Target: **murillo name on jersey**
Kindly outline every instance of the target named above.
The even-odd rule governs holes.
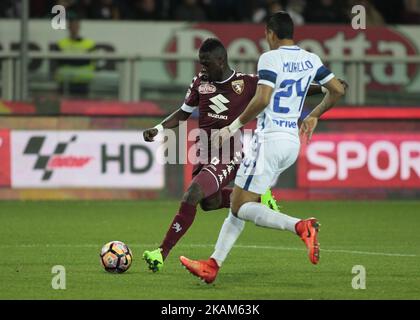
[[[283,72],[290,72],[288,73],[295,72],[300,72],[308,70],[313,69],[313,64],[308,60],[304,60],[306,61],[292,62],[284,62],[283,65]]]

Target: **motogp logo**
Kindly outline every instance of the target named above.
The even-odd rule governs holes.
[[[46,138],[45,136],[35,136],[30,138],[24,150],[23,154],[28,155],[36,155],[37,157],[36,161],[33,168],[35,170],[43,170],[42,180],[47,181],[51,179],[54,169],[61,168],[77,168],[84,167],[91,159],[91,157],[85,157],[63,156],[69,144],[76,141],[77,137],[73,136],[69,141],[65,142],[59,142],[54,149],[53,153],[49,155],[42,154],[41,150]]]

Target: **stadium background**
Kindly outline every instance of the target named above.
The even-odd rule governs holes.
[[[420,72],[419,67],[420,27],[416,25],[419,16],[415,1],[358,1],[46,1],[30,1],[28,30],[29,56],[27,73],[22,73],[21,30],[18,17],[23,7],[19,1],[2,2],[0,26],[1,96],[0,111],[1,145],[0,198],[5,199],[111,199],[178,198],[188,182],[190,169],[188,165],[158,165],[150,149],[156,147],[142,141],[140,131],[155,124],[181,105],[187,86],[199,68],[196,62],[197,49],[205,37],[214,36],[220,38],[228,49],[232,67],[243,72],[254,72],[259,54],[268,48],[263,37],[263,18],[271,10],[285,9],[291,12],[296,24],[296,39],[299,45],[319,54],[336,75],[346,80],[350,86],[346,97],[322,122],[311,146],[303,148],[298,163],[281,178],[275,193],[280,199],[389,198],[418,198],[420,186],[419,123]],[[53,30],[51,24],[53,4],[61,4],[67,7],[67,19],[81,18],[80,36],[95,43],[91,50],[76,53],[59,48],[59,40],[68,37],[68,30]],[[70,89],[73,74],[60,76],[59,71],[63,63],[91,65],[84,92]],[[25,154],[25,148],[38,133],[32,130],[43,130],[44,139],[37,155],[51,156],[42,164],[52,172],[44,180],[42,168],[36,168],[37,154]],[[354,30],[351,26],[351,8],[355,3],[365,5],[367,12],[367,30]],[[60,133],[65,136],[77,136],[61,154],[54,154],[54,148],[60,141]],[[87,130],[102,130],[105,135],[113,132],[119,137],[112,141],[102,137],[88,138]],[[307,98],[304,115],[318,102],[319,97]]]
[[[240,1],[226,0],[68,0],[60,1],[38,0],[24,1],[1,0],[0,9],[0,249],[7,259],[0,267],[0,299],[392,299],[418,299],[420,295],[419,258],[420,130],[420,47],[419,0],[380,1],[298,0],[281,1],[251,0]],[[274,191],[283,211],[297,217],[316,216],[322,223],[320,264],[314,266],[309,263],[302,243],[287,233],[247,225],[214,285],[200,285],[176,263],[179,254],[201,259],[210,255],[226,213],[226,209],[204,214],[199,208],[196,221],[165,262],[164,272],[157,274],[149,273],[141,260],[142,251],[157,248],[179,206],[179,200],[189,180],[190,165],[160,165],[156,158],[157,143],[144,143],[140,131],[155,125],[180,106],[192,77],[198,69],[197,50],[202,40],[210,36],[219,37],[227,47],[232,67],[243,72],[255,72],[258,56],[266,50],[263,20],[267,12],[288,9],[296,24],[296,40],[299,45],[318,54],[334,73],[349,83],[348,92],[339,105],[326,114],[309,146],[304,146],[296,164],[282,176]],[[115,239],[123,241],[133,250],[134,262],[130,270],[119,277],[102,271],[98,256],[102,244]],[[68,39],[69,30],[53,30],[51,10],[55,4],[65,5],[68,22],[80,20],[80,35],[85,40],[76,50]],[[357,3],[366,7],[367,30],[356,30],[351,27],[351,7]],[[63,265],[67,272],[67,290],[53,290],[51,267]],[[364,266],[367,271],[367,290],[354,290],[353,266]],[[311,97],[306,100],[303,116],[315,106],[320,97]],[[178,157],[186,152],[185,143],[180,139]],[[197,125],[194,114],[188,128]]]

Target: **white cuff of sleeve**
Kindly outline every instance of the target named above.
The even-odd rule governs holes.
[[[189,106],[184,103],[181,107],[182,110],[188,113],[191,113],[198,107],[194,106]]]
[[[154,127],[154,128],[158,130],[158,132],[160,132],[164,130],[163,125],[161,124],[159,124]]]
[[[326,94],[328,91],[328,89],[322,86],[321,85],[321,90],[323,94]]]
[[[238,117],[235,121],[230,124],[228,128],[229,128],[230,132],[233,133],[240,129],[243,125],[240,121]]]

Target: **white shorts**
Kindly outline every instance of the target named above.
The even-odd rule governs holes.
[[[246,151],[245,156],[238,170],[235,180],[235,185],[245,190],[259,194],[264,194],[271,186],[275,184],[280,174],[294,163],[299,155],[300,143],[298,139],[288,139],[281,136],[273,136],[269,138],[264,138],[263,142],[259,142],[258,135],[254,135],[253,140],[250,146],[250,149]]]

